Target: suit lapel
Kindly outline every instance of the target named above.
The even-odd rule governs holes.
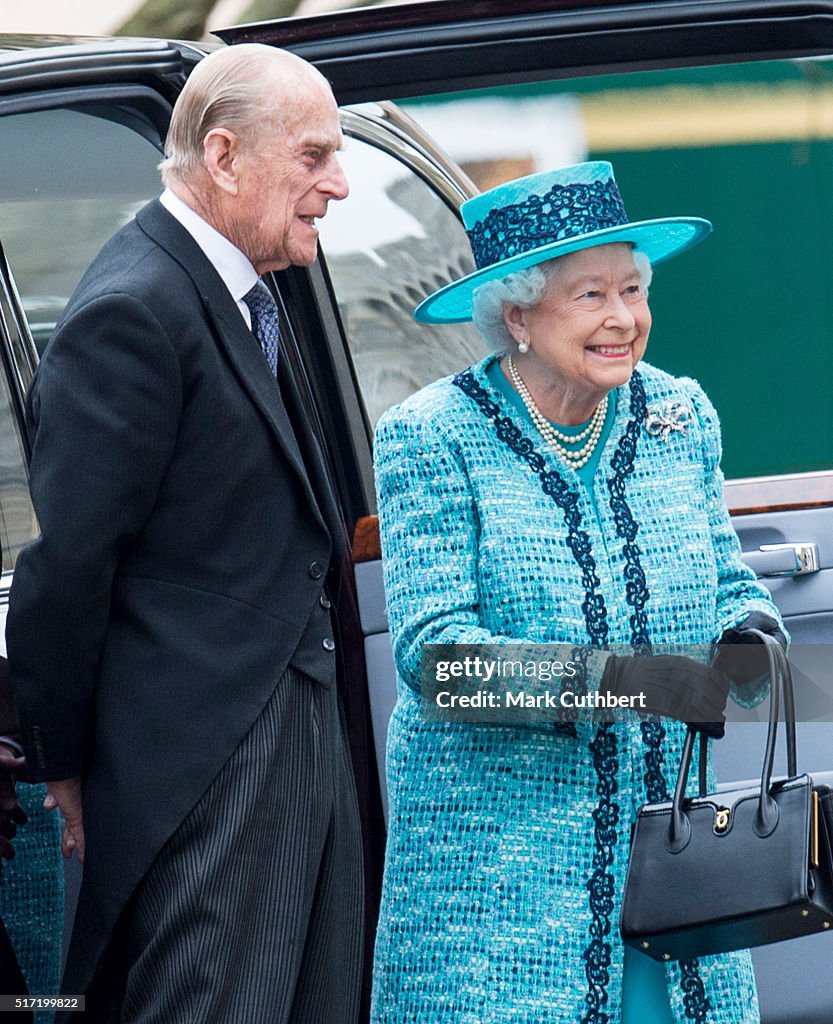
[[[191,235],[158,201],[154,200],[138,212],[136,219],[141,229],[176,260],[193,281],[199,293],[207,316],[215,328],[215,334],[237,375],[272,430],[303,487],[317,520],[324,525],[299,448],[276,382],[272,377],[257,340],[247,328],[238,308],[221,277]]]

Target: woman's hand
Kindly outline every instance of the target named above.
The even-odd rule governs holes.
[[[725,731],[725,709],[730,685],[725,676],[713,666],[705,665],[688,657],[676,655],[644,655],[622,656],[612,655],[607,659],[601,683],[618,696],[632,696],[644,694],[644,710],[650,713],[679,720],[715,738],[721,738]]]
[[[736,686],[742,688],[756,681],[769,671],[769,662],[765,646],[760,637],[751,631],[756,630],[774,637],[786,649],[787,640],[777,621],[763,612],[755,611],[735,627],[726,630],[719,641],[716,655],[712,665],[724,675]]]

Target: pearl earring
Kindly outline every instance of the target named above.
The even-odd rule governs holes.
[[[528,341],[525,339],[521,339],[518,343],[518,349],[519,353],[524,354],[528,352],[530,347]]]

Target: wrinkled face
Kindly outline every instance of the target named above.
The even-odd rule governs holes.
[[[557,258],[556,269],[542,298],[535,308],[519,311],[514,306],[507,317],[522,318],[522,328],[507,322],[517,341],[519,328],[524,332],[530,346],[529,354],[515,359],[542,383],[547,376],[568,394],[575,395],[578,402],[584,400],[597,401],[607,392],[626,383],[636,365],[644,354],[652,321],[647,299],[628,243],[608,243]]]
[[[317,254],[318,231],[314,221],[324,216],[330,201],[345,198],[349,188],[335,152],[343,145],[337,107],[326,83],[313,81],[284,116],[285,130],[277,133],[263,131],[259,140],[241,148],[237,158],[240,184],[235,213],[236,243],[249,258],[259,274],[293,265],[305,266],[314,262]]]

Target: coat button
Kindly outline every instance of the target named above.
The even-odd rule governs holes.
[[[315,560],[309,567],[309,576],[313,579],[318,579],[322,577],[324,573],[324,569],[320,563]]]
[[[319,603],[321,607],[326,610],[331,608],[331,601],[326,595],[322,593],[319,598]]]
[[[329,652],[333,652],[335,649],[335,643],[333,639],[328,637],[323,639],[322,644],[323,648]]]

